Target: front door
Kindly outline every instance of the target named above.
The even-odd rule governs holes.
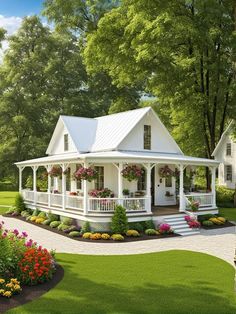
[[[159,168],[164,166],[160,165],[157,165],[159,166],[156,166],[155,175],[155,205],[160,206],[174,205],[176,204],[175,187],[175,177],[164,178],[160,177],[159,172]]]

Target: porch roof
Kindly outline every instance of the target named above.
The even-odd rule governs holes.
[[[31,166],[36,165],[38,166],[58,163],[59,164],[61,163],[82,162],[86,160],[88,162],[102,162],[106,163],[111,162],[122,162],[151,163],[178,164],[206,166],[218,166],[219,162],[215,160],[194,157],[177,154],[162,153],[152,152],[120,151],[107,151],[105,152],[83,153],[68,153],[55,155],[33,159],[15,163],[18,166]]]

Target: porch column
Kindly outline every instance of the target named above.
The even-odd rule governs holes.
[[[63,164],[61,165],[62,171],[62,209],[65,210],[66,206],[66,176],[65,172],[67,168],[67,165]]]
[[[88,192],[88,182],[87,180],[83,180],[83,194],[84,194],[83,196],[84,200],[83,199],[84,203],[83,201],[84,205],[84,215],[87,215],[89,210]],[[90,167],[88,166],[90,165],[86,162],[85,161],[83,166],[86,168]]]
[[[123,199],[122,201],[123,195],[123,178],[121,173],[123,169],[123,163],[120,162],[118,165],[118,198],[120,199],[119,202],[120,205],[123,206]]]
[[[33,183],[34,199],[34,205],[36,205],[37,201],[37,172],[38,166],[34,166],[32,167],[33,171]]]
[[[212,207],[216,207],[216,183],[215,185],[216,177],[216,167],[211,167],[211,183],[212,199]]]
[[[48,175],[48,185],[47,189],[48,197],[48,207],[51,207],[51,184],[52,180],[51,175],[49,175],[50,170],[51,172],[52,167],[51,165],[47,165],[46,168]]]
[[[181,163],[179,166],[180,174],[180,179],[179,194],[179,198],[180,202],[179,211],[182,212],[185,210],[185,206],[184,189],[184,167]]]
[[[147,200],[145,206],[146,204],[146,211],[150,213],[151,213],[151,172],[152,168],[151,164],[146,164],[148,165],[144,165],[146,170],[146,194]]]
[[[22,190],[22,173],[24,169],[24,167],[20,166],[18,167],[19,171],[19,191],[21,194]]]

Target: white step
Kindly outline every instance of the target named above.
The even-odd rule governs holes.
[[[185,236],[192,235],[196,235],[200,233],[199,231],[192,231],[192,229],[188,229],[190,230],[187,232],[181,232],[181,234],[179,235]]]
[[[177,221],[175,222],[171,222],[172,227],[173,226],[177,226],[183,224],[185,224],[185,221]]]
[[[185,221],[184,218],[185,217],[179,217],[177,218],[167,218],[163,219],[167,222],[171,222],[169,223],[173,222],[180,221]]]
[[[189,227],[188,223],[185,221],[184,216],[186,215],[182,215],[178,217],[168,217],[164,219],[166,223],[168,223],[174,231],[178,234],[183,235],[181,236],[195,235],[201,233],[197,230],[195,230]]]

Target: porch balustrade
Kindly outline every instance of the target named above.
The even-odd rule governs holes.
[[[199,210],[204,209],[202,208],[206,209],[208,207],[212,207],[214,203],[213,194],[211,193],[193,193],[189,195],[185,195],[186,205],[186,209],[190,209],[190,205],[191,201],[195,201],[199,202]]]
[[[121,205],[125,207],[127,211],[146,211],[147,202],[149,201],[149,197],[143,197],[141,198],[88,198],[88,211],[97,212],[113,212],[116,205]],[[36,192],[32,191],[28,190],[22,190],[22,195],[26,201],[32,203],[36,200],[36,205],[41,204],[45,205],[49,207],[56,207],[63,208],[63,194],[50,193],[44,192]],[[65,200],[65,207],[69,209],[82,210],[84,209],[84,197],[80,196],[74,196],[66,195]],[[37,194],[35,198],[35,193]],[[50,199],[50,204],[48,203]]]

